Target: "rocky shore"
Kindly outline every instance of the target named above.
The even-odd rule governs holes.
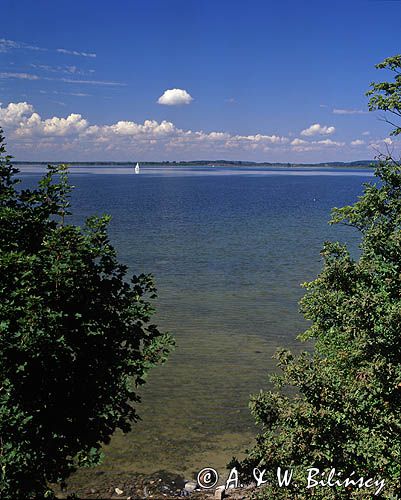
[[[171,474],[164,471],[154,474],[152,478],[141,474],[133,474],[128,477],[127,473],[113,474],[97,471],[94,476],[88,474],[86,482],[80,478],[79,482],[73,480],[69,482],[66,489],[56,491],[57,498],[64,499],[73,496],[78,499],[119,499],[123,500],[150,499],[166,499],[185,498],[189,500],[220,500],[224,498],[228,500],[244,500],[250,498],[254,485],[242,488],[232,488],[225,490],[224,486],[220,485],[208,490],[200,489],[194,479],[186,479],[178,475]]]

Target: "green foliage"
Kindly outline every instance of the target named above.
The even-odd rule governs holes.
[[[140,400],[136,390],[144,381],[149,368],[165,359],[173,343],[169,335],[161,333],[151,320],[156,292],[151,275],[142,275],[127,279],[127,268],[119,263],[107,235],[108,216],[88,218],[83,228],[66,223],[71,187],[68,183],[66,167],[50,167],[35,190],[17,190],[16,169],[11,166],[11,157],[5,155],[4,140],[0,133],[0,498],[33,497],[52,494],[47,483],[64,481],[77,467],[95,465],[101,460],[101,443],[107,443],[117,427],[127,432],[138,418],[135,406]]]
[[[400,495],[401,452],[401,234],[401,167],[391,162],[380,164],[377,173],[381,183],[366,186],[364,194],[355,205],[334,210],[332,223],[345,222],[359,228],[362,233],[361,257],[354,261],[345,246],[335,243],[326,243],[323,249],[324,267],[317,279],[305,285],[307,293],[300,303],[303,313],[313,324],[302,336],[302,340],[313,339],[315,343],[314,354],[303,353],[298,357],[283,349],[276,356],[283,375],[275,377],[276,391],[261,393],[251,399],[251,410],[262,430],[255,447],[250,451],[246,460],[239,464],[233,461],[244,473],[250,475],[253,467],[265,468],[270,472],[266,476],[271,486],[265,490],[266,498],[307,498],[311,493],[305,489],[307,468],[313,466],[325,471],[334,467],[346,478],[354,471],[356,475],[385,479],[387,490]],[[347,498],[360,495],[367,499],[367,492],[321,489],[314,490],[314,498]],[[276,467],[294,468],[296,480],[289,488],[277,488]],[[296,388],[297,396],[291,396],[284,388]]]
[[[397,55],[392,57],[387,58],[382,62],[376,65],[376,68],[381,69],[387,69],[395,73],[394,82],[388,82],[372,83],[371,88],[365,95],[372,96],[369,101],[369,110],[380,110],[391,113],[398,118],[401,118],[401,55]],[[397,135],[401,134],[401,126],[398,124],[394,124],[391,120],[385,119],[388,123],[395,127],[391,134],[392,135]]]
[[[360,257],[356,260],[352,258],[346,246],[329,241],[322,249],[323,269],[314,281],[304,284],[307,292],[301,302],[301,310],[312,326],[299,338],[314,342],[314,351],[295,356],[285,349],[275,354],[282,374],[274,376],[275,390],[254,395],[250,404],[251,410],[261,430],[254,447],[240,463],[235,458],[229,466],[235,466],[252,481],[252,468],[266,469],[267,486],[257,492],[263,498],[323,498],[373,498],[373,490],[323,486],[307,489],[307,469],[313,466],[327,473],[333,466],[343,479],[350,476],[381,479],[385,481],[384,497],[401,494],[401,179],[401,165],[389,157],[382,157],[376,170],[377,182],[364,185],[364,193],[354,205],[333,210],[331,223],[349,225],[361,231]],[[398,112],[401,80],[397,77],[397,90],[391,90],[392,101],[375,100],[373,106]],[[279,488],[277,482],[277,467],[293,469],[294,475],[290,486]],[[401,57],[386,59],[379,67],[399,68]],[[379,84],[374,90],[384,90],[384,84]]]

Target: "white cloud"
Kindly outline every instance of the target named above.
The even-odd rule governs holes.
[[[153,138],[166,136],[177,132],[176,127],[171,122],[163,121],[160,123],[154,120],[145,120],[143,124],[138,124],[131,121],[120,121],[112,125],[105,125],[101,126],[95,125],[88,127],[84,134],[85,135],[101,141],[110,138],[114,136],[135,138],[134,137],[144,138],[153,137]]]
[[[54,50],[50,49],[27,44],[28,43],[1,38],[0,41],[0,52],[9,52],[13,50],[29,50],[51,52],[55,52],[63,54],[78,56],[93,58],[97,57],[95,53],[91,53],[80,51],[61,48]]]
[[[79,114],[71,114],[66,118],[53,117],[49,119],[43,120],[38,113],[34,112],[31,116],[20,122],[18,127],[15,130],[15,136],[19,138],[37,136],[46,136],[57,137],[78,134],[88,127],[88,122]]]
[[[32,105],[25,102],[21,102],[19,103],[9,103],[5,109],[0,106],[0,126],[4,127],[8,126],[12,127],[17,126],[25,119],[27,114],[31,114],[35,111]]]
[[[308,142],[304,140],[297,138],[295,138],[291,143],[292,146],[300,146],[306,144],[308,144]]]
[[[329,146],[343,146],[346,144],[343,142],[333,141],[330,139],[325,139],[323,140],[315,141],[316,144],[319,144]]]
[[[232,135],[228,133],[215,131],[209,132],[186,130],[179,129],[172,122],[166,121],[158,122],[154,120],[145,120],[143,124],[139,124],[131,121],[121,121],[111,125],[106,125],[100,126],[96,125],[88,127],[81,136],[85,138],[89,138],[97,143],[104,143],[113,141],[126,141],[126,143],[147,144],[157,143],[162,144],[168,149],[179,149],[197,146],[207,149],[234,149],[253,150],[257,149],[263,151],[268,150],[270,145],[274,145],[285,144],[288,140],[287,138],[274,135],[264,135],[260,134],[244,136],[245,135]]]
[[[230,151],[254,151],[265,152],[285,146],[290,141],[287,137],[275,135],[259,134],[246,135],[232,134],[221,131],[214,131],[206,132],[180,129],[169,121],[146,120],[142,123],[137,123],[133,121],[121,121],[108,125],[91,124],[79,114],[73,113],[65,117],[56,116],[44,119],[36,112],[30,104],[24,103],[10,103],[6,108],[0,107],[0,122],[7,130],[7,135],[21,145],[27,145],[30,138],[35,138],[35,148],[44,148],[43,144],[49,144],[62,148],[68,145],[81,150],[84,144],[92,151],[97,149],[130,152],[141,150],[151,151],[156,145],[159,149],[166,151],[187,151],[196,150],[218,154]]]
[[[0,52],[5,53],[13,49],[18,48],[16,42],[2,38],[1,40],[0,38]]]
[[[112,86],[126,86],[126,84],[124,83],[116,82],[112,81],[94,80],[80,80],[74,79],[63,78],[59,79],[51,79],[54,80],[58,80],[66,83],[79,84],[97,85]]]
[[[0,73],[0,79],[13,79],[34,80],[38,80],[41,78],[38,76],[33,74],[25,73],[2,72],[0,72]]]
[[[370,135],[370,131],[365,131],[361,133],[363,134],[361,135],[365,136],[369,136]]]
[[[185,90],[181,89],[168,89],[160,96],[157,102],[163,105],[170,105],[168,106],[177,105],[190,104],[193,99],[191,95]]]
[[[392,139],[388,137],[384,139],[383,138],[383,142],[387,144],[388,145],[392,145],[393,143]]]
[[[65,95],[69,95],[77,97],[86,97],[91,96],[91,94],[79,92],[64,93],[64,92],[61,94]]]
[[[332,112],[334,113],[332,114],[345,115],[366,114],[369,112],[367,111],[355,109],[340,109],[334,108]]]
[[[34,80],[57,81],[66,83],[77,84],[95,85],[110,86],[126,86],[125,83],[116,82],[112,81],[94,80],[88,80],[65,78],[55,78],[43,76],[39,76],[34,74],[26,73],[0,72],[0,79],[13,79]]]
[[[255,134],[257,135],[253,135],[243,136],[239,135],[231,136],[239,140],[242,140],[256,142],[260,142],[260,143],[264,142],[272,144],[280,144],[287,143],[288,139],[285,137],[275,135],[271,135]]]
[[[39,90],[40,93],[46,95],[62,95],[80,97],[88,97],[92,95],[92,94],[85,93],[79,92],[65,92],[54,90],[50,91],[44,90]]]
[[[42,51],[46,51],[48,50],[40,47],[30,45],[23,42],[19,42],[2,38],[0,40],[0,52],[10,52],[11,50],[22,49],[29,50]]]
[[[309,153],[313,155],[320,152],[322,157],[334,151],[338,154],[346,155],[352,152],[352,147],[362,146],[360,138],[348,143],[321,136],[316,138],[294,137],[258,133],[245,135],[216,130],[209,131],[178,128],[172,121],[146,120],[140,123],[130,120],[122,120],[107,124],[91,124],[79,112],[58,116],[42,117],[27,101],[0,106],[0,126],[4,127],[9,143],[13,145],[14,153],[23,151],[26,157],[37,153],[42,159],[46,151],[61,159],[63,151],[71,151],[71,157],[87,157],[101,155],[119,159],[127,158],[136,154],[151,157],[165,158],[170,155],[176,158],[200,157],[204,155],[239,158],[254,154],[269,161],[278,155],[285,161],[291,153]],[[385,143],[381,140],[382,149]]]
[[[62,48],[58,48],[60,49],[56,49],[56,52],[69,55],[80,56],[92,58],[96,58],[96,54],[94,53],[90,53],[73,50],[69,50]]]
[[[343,142],[334,141],[330,139],[324,139],[316,141],[307,141],[302,139],[296,138],[290,144],[293,150],[299,152],[304,152],[319,151],[323,150],[328,147],[342,147],[346,144]]]
[[[318,123],[316,123],[305,129],[300,132],[302,136],[326,135],[329,135],[335,132],[335,127],[333,126],[323,126]]]
[[[36,69],[41,70],[52,73],[61,73],[65,74],[74,75],[85,74],[85,72],[81,70],[76,66],[74,65],[54,66],[42,64],[37,64],[31,63],[30,65],[31,67]]]

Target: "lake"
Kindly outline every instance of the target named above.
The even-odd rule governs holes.
[[[276,370],[272,356],[278,346],[286,346],[298,351],[304,347],[294,338],[308,326],[298,312],[298,302],[304,292],[299,284],[314,278],[321,268],[320,250],[324,240],[332,239],[350,243],[353,253],[357,252],[358,234],[346,226],[328,226],[331,207],[353,203],[362,192],[362,183],[372,179],[372,170],[329,169],[190,167],[168,168],[144,167],[138,176],[129,167],[71,167],[71,181],[76,187],[72,199],[73,222],[81,222],[86,215],[107,213],[112,215],[110,236],[122,262],[126,263],[133,273],[150,272],[155,275],[158,288],[157,323],[176,337],[177,347],[166,364],[153,370],[142,393],[143,401],[138,410],[142,419],[127,436],[117,432],[106,450],[106,461],[97,470],[119,473],[170,471],[190,478],[203,467],[210,466],[222,470],[233,455],[239,456],[252,442],[256,430],[248,409],[249,395],[269,387],[268,374]],[[32,166],[22,166],[24,185],[32,185],[44,169]]]

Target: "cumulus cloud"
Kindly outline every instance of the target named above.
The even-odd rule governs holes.
[[[158,138],[163,137],[177,133],[177,129],[171,122],[163,121],[159,123],[154,120],[145,120],[143,124],[139,124],[131,121],[120,121],[111,125],[102,125],[104,126],[95,125],[88,127],[85,131],[83,135],[87,137],[91,137],[97,140],[104,141],[116,136],[118,137],[145,138]]]
[[[318,123],[314,123],[316,124],[313,124],[309,127],[301,131],[301,135],[304,136],[327,135],[334,134],[335,130],[335,126],[323,126]]]
[[[164,92],[159,98],[157,102],[163,105],[167,105],[171,106],[178,105],[190,104],[193,99],[191,95],[185,90],[181,89],[175,89],[169,89]]]
[[[323,140],[315,141],[316,144],[320,144],[328,146],[344,146],[345,144],[344,142],[334,141],[330,139],[325,139]]]
[[[146,120],[140,123],[130,120],[122,120],[109,124],[92,124],[79,113],[73,113],[63,116],[42,117],[27,101],[0,106],[0,126],[4,128],[9,140],[17,150],[28,153],[49,151],[58,156],[64,151],[70,151],[72,155],[86,155],[109,154],[120,159],[138,153],[149,154],[182,156],[215,155],[231,155],[238,158],[241,154],[256,153],[280,154],[330,151],[339,150],[345,146],[351,147],[361,145],[357,139],[347,145],[343,142],[333,140],[327,137],[316,138],[298,137],[290,139],[282,135],[257,133],[247,135],[215,130],[210,131],[183,129],[178,127],[171,121]]]
[[[57,137],[78,134],[88,127],[88,122],[79,114],[71,114],[66,118],[54,117],[43,121],[39,114],[34,112],[31,116],[24,121],[20,123],[18,127],[15,131],[15,135],[18,137],[47,136]]]
[[[351,141],[350,145],[351,144],[353,146],[360,146],[365,144],[365,141],[358,139]]]
[[[161,144],[169,150],[197,147],[204,149],[231,150],[235,149],[268,151],[270,145],[286,144],[287,138],[274,135],[234,135],[224,132],[213,131],[209,132],[178,129],[172,122],[166,121],[158,122],[154,120],[145,120],[142,125],[131,121],[120,121],[114,124],[101,126],[95,125],[88,127],[81,136],[86,139],[90,139],[97,143],[104,143],[114,141],[124,141],[127,145],[135,141],[135,144]]]
[[[326,148],[341,147],[345,146],[345,142],[334,141],[330,139],[326,139],[311,141],[307,141],[299,138],[295,138],[290,144],[293,150],[299,152],[303,152],[318,151]]]
[[[292,146],[299,146],[304,144],[308,144],[308,142],[304,140],[297,138],[295,138],[291,143]]]
[[[340,109],[334,108],[333,110],[333,114],[344,115],[366,114],[369,112],[367,111],[355,109]]]
[[[392,139],[388,137],[386,138],[382,141],[388,145],[392,145],[393,143]]]
[[[31,114],[35,111],[32,105],[25,102],[21,102],[19,103],[9,103],[5,109],[0,106],[0,126],[5,127],[14,127],[19,125],[22,121],[26,119],[26,115]]]
[[[6,107],[0,107],[0,124],[7,129],[7,135],[22,147],[26,147],[30,142],[36,149],[45,148],[44,144],[50,145],[54,148],[75,147],[78,152],[83,146],[93,151],[114,151],[118,152],[151,151],[155,147],[166,152],[173,151],[201,151],[215,153],[233,151],[266,152],[286,145],[290,140],[286,137],[277,135],[259,134],[241,135],[219,131],[185,130],[177,127],[169,121],[146,120],[142,123],[125,120],[106,125],[90,124],[81,114],[73,113],[65,117],[54,116],[44,119],[33,108],[29,103],[11,103]]]

